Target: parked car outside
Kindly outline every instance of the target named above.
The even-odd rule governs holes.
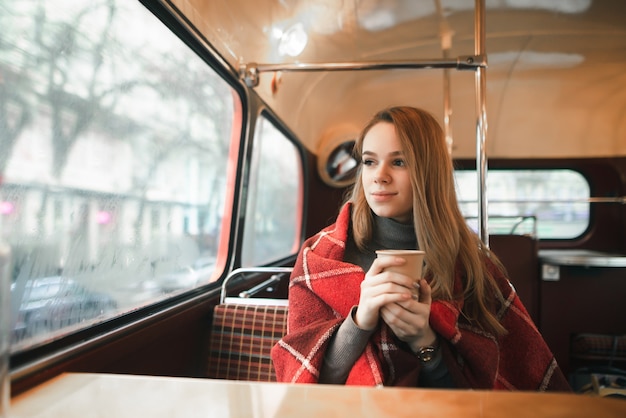
[[[81,285],[74,279],[62,276],[47,277],[28,279],[23,287],[14,282],[11,286],[11,299],[18,301],[12,306],[18,306],[14,321],[14,337],[17,341],[43,334],[47,334],[86,321],[114,313],[117,309],[117,302],[110,296],[106,294],[92,291]]]

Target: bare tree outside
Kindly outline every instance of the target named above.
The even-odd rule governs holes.
[[[146,281],[158,279],[157,275],[192,264],[195,257],[211,255],[223,216],[228,158],[234,110],[232,89],[196,54],[139,3],[115,0],[82,1],[62,0],[0,0],[0,121],[0,200],[6,213],[0,220],[0,233],[13,249],[14,300],[26,298],[32,278],[55,276],[76,280],[91,290],[109,289],[116,283],[134,298],[146,288],[153,297],[162,297],[159,290],[145,285]],[[125,306],[143,301],[133,299],[120,302]],[[13,314],[19,316],[19,302],[13,303]]]

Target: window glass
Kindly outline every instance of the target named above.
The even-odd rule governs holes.
[[[242,262],[243,266],[263,265],[290,255],[297,251],[300,241],[302,201],[302,167],[300,154],[294,144],[266,118],[260,117],[255,130],[253,159],[248,190]]]
[[[581,174],[573,170],[557,169],[553,170],[489,170],[487,176],[488,225],[491,234],[532,234],[541,239],[571,239],[580,236],[587,228],[589,223],[590,193],[589,184]],[[461,210],[475,230],[477,229],[478,203],[477,171],[469,170],[457,170],[455,173],[457,189]]]
[[[18,351],[165,298],[216,278],[215,266],[218,243],[227,196],[226,177],[231,137],[239,137],[234,114],[239,105],[231,87],[138,1],[114,0],[99,3],[86,0],[24,0],[0,2],[0,238],[11,247],[13,351]]]

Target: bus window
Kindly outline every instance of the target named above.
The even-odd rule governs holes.
[[[25,1],[0,3],[0,20],[3,30],[0,46],[0,239],[10,245],[12,256],[12,315],[14,334],[13,352],[22,350],[168,297],[172,294],[209,282],[214,273],[221,226],[229,194],[226,177],[231,140],[241,128],[234,123],[236,110],[241,108],[234,90],[203,60],[137,1],[116,0],[97,3],[86,0]]]
[[[489,170],[487,177],[488,227],[491,234],[511,233],[536,235],[539,239],[573,239],[585,232],[589,224],[590,190],[587,180],[578,172],[565,169],[554,169],[550,170]],[[470,224],[477,230],[476,218],[478,213],[477,198],[477,176],[475,170],[456,170],[455,175],[460,208]]]
[[[258,120],[255,131],[253,158],[248,191],[242,262],[243,267],[266,264],[291,255],[296,252],[300,243],[302,212],[302,169],[301,157],[295,145],[265,117],[261,116]]]

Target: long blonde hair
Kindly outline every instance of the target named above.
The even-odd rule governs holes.
[[[419,249],[426,251],[424,277],[430,277],[434,300],[451,300],[462,295],[455,295],[453,287],[456,269],[460,268],[463,273],[464,281],[463,295],[464,303],[463,314],[473,323],[500,335],[506,331],[490,309],[502,296],[485,262],[490,258],[498,267],[503,268],[497,258],[468,226],[459,208],[455,189],[452,160],[448,152],[442,127],[431,114],[421,109],[403,106],[385,109],[377,113],[363,129],[354,146],[356,160],[360,162],[364,137],[373,126],[381,122],[393,124],[403,149],[410,176],[413,193],[413,220]],[[360,250],[364,250],[373,233],[373,215],[366,200],[361,180],[361,165],[358,170],[357,179],[348,197],[353,206],[352,210],[353,234],[356,245]]]

